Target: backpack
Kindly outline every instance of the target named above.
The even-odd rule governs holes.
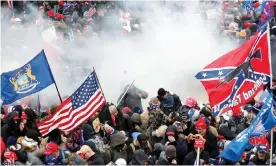
[[[172,94],[174,101],[174,107],[176,111],[182,106],[181,100],[180,100],[179,96],[173,93]]]

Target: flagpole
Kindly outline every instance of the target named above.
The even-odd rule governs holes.
[[[62,99],[58,88],[55,80],[50,67],[47,57],[45,53],[44,48],[43,50],[45,57],[46,60],[49,68],[50,69],[50,73],[52,77],[52,78],[54,81],[55,86],[59,97],[61,103],[62,103]]]
[[[197,147],[197,159],[196,157],[197,162],[196,166],[199,166],[200,165],[199,161],[200,155],[200,147]]]
[[[95,69],[93,66],[93,70],[95,73],[96,78],[97,82],[98,83],[103,95],[103,96],[106,102],[107,100],[106,99],[103,91],[100,83]]]
[[[118,105],[122,100],[128,91],[131,86],[132,86],[135,81],[134,79],[132,82],[128,87],[120,99],[117,103],[117,107]]]
[[[272,128],[271,133],[270,147],[270,166],[272,166],[273,152],[273,132],[274,128]],[[274,107],[270,108],[273,109],[273,108]]]

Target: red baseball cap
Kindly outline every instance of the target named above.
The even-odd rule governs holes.
[[[199,139],[195,139],[194,147],[197,148],[198,147],[202,149],[204,149],[205,142],[203,141],[205,140]]]
[[[53,142],[51,142],[46,145],[46,149],[44,153],[46,155],[50,155],[55,152],[58,152],[59,149],[57,144]]]
[[[207,127],[206,121],[203,119],[199,119],[195,124],[195,128],[198,129],[206,129]]]
[[[194,107],[197,103],[196,99],[192,97],[190,97],[187,99],[186,100],[184,105],[190,107]]]

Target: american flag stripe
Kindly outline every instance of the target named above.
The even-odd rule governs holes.
[[[44,126],[40,126],[39,128],[42,135],[46,135],[49,132],[56,128],[58,128],[62,130],[71,131],[78,123],[78,125],[82,123],[92,116],[93,114],[97,112],[99,107],[103,105],[105,101],[102,94],[100,90],[96,90],[98,91],[94,94],[95,96],[90,99],[86,104],[82,106],[77,109],[73,110],[72,107],[67,108],[63,114],[59,114],[59,117],[53,122]],[[76,118],[78,118],[76,124],[73,123],[76,122]],[[93,108],[93,110],[90,109]],[[74,126],[69,126],[72,125]]]
[[[47,125],[48,127],[43,128],[45,129],[40,129],[41,133],[47,133],[48,131],[52,131],[53,129],[58,128],[62,130],[69,130],[68,128],[72,129],[73,126],[69,126],[75,123],[77,117],[78,119],[77,123],[80,124],[87,120],[87,119],[93,115],[93,113],[97,112],[99,107],[103,105],[105,101],[100,90],[97,90],[99,91],[95,93],[95,97],[90,98],[93,99],[87,103],[88,104],[82,105],[86,107],[81,107],[73,111],[71,106],[66,113],[68,114],[66,115],[60,115],[60,119],[59,117],[54,123]],[[93,110],[89,110],[92,108],[93,108]]]
[[[39,130],[40,129],[46,128],[50,126],[51,126],[51,125],[56,119],[61,118],[64,116],[67,116],[69,114],[68,110],[70,109],[72,104],[71,105],[70,98],[69,98],[63,102],[56,110],[60,110],[61,111],[56,111],[52,117],[46,118],[44,122],[42,123],[38,123],[37,125]]]
[[[68,119],[64,119],[69,117],[72,118],[72,113],[79,112],[79,111],[83,111],[86,110],[82,108],[84,108],[88,105],[93,104],[94,100],[95,99],[96,99],[101,95],[101,91],[99,90],[97,90],[99,91],[94,94],[94,98],[93,96],[87,103],[87,104],[84,105],[75,110],[71,111],[72,110],[72,106],[71,102],[67,105],[66,104],[66,109],[62,110],[62,112],[58,114],[57,115],[59,116],[55,116],[52,120],[51,123],[47,123],[47,122],[42,125],[44,126],[40,126],[39,129],[48,128],[51,126],[52,126],[53,122],[56,122],[54,123],[59,125],[57,126],[61,126],[60,123],[65,123],[63,122],[67,120]],[[71,101],[71,100],[71,96],[70,98],[67,99]]]
[[[87,112],[87,113],[81,116],[78,116],[78,118],[74,118],[74,120],[70,122],[71,123],[61,127],[59,128],[64,131],[68,131],[68,132],[73,130],[75,128],[80,125],[84,122],[86,121],[94,115],[105,103],[104,97],[102,95],[100,99],[97,103],[96,103],[92,110]],[[91,105],[88,109],[89,110],[91,109]],[[71,126],[72,125],[74,126]]]
[[[37,125],[40,131],[43,136],[47,134],[53,130],[57,128],[64,131],[71,131],[75,129],[75,128],[83,123],[91,117],[104,106],[105,100],[100,88],[95,71],[93,71],[88,77],[82,85],[68,98],[57,108],[55,114],[39,123]]]

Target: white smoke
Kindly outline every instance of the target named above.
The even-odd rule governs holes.
[[[86,39],[84,47],[70,46],[70,58],[73,67],[77,60],[81,65],[88,67],[92,70],[94,65],[105,95],[107,100],[116,103],[118,97],[122,91],[122,87],[135,80],[135,85],[149,93],[149,97],[153,97],[157,95],[157,90],[161,87],[174,92],[180,96],[181,100],[185,100],[187,96],[194,96],[201,102],[207,101],[206,93],[203,87],[200,83],[194,76],[205,66],[234,47],[228,43],[217,41],[210,31],[215,28],[215,23],[202,20],[200,16],[195,12],[196,0],[188,3],[179,3],[179,5],[186,5],[186,11],[177,15],[168,15],[168,9],[160,6],[160,2],[144,2],[143,9],[148,8],[141,12],[134,11],[135,15],[147,19],[143,26],[143,33],[127,37],[111,37],[105,36],[99,39]],[[2,72],[11,70],[19,67],[27,62],[42,49],[42,44],[36,41],[41,40],[41,36],[34,25],[27,28],[20,28],[18,33],[21,35],[14,35],[14,29],[9,28],[2,32],[1,38],[2,43],[1,68]],[[53,73],[62,94],[71,95],[84,80],[86,76],[82,76],[78,77],[77,82],[67,88],[65,83],[69,80],[63,80],[60,73]],[[56,95],[54,85],[42,91],[41,94],[50,93]],[[23,40],[20,44],[13,45],[11,41],[13,37],[18,41]],[[137,8],[141,3],[130,2],[131,8]],[[11,47],[13,54],[8,53],[6,44]],[[143,101],[145,108],[148,100]],[[49,60],[50,65],[54,62]],[[125,12],[133,13],[130,10]],[[77,70],[74,66],[73,70]]]

